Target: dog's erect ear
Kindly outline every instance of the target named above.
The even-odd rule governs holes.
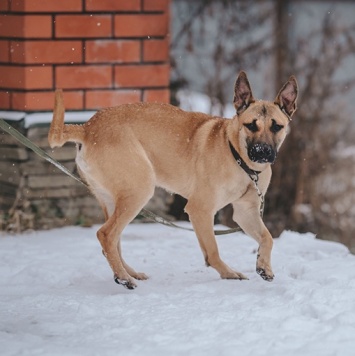
[[[235,84],[234,93],[234,100],[233,98],[234,105],[238,114],[241,114],[251,103],[255,102],[255,98],[254,100],[251,89],[246,73],[243,71],[241,71],[238,76]]]
[[[291,117],[294,113],[296,111],[297,107],[296,103],[298,95],[298,85],[295,77],[292,75],[289,79],[284,85],[277,96],[275,100],[275,104],[277,104],[283,112],[284,111],[291,119]]]

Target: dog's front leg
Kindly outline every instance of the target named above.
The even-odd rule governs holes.
[[[259,212],[260,206],[260,200],[254,199],[251,197],[245,197],[245,199],[233,203],[233,207],[234,211],[233,216],[233,220],[241,227],[244,232],[253,238],[259,243],[259,247],[257,256],[256,271],[265,281],[272,281],[274,277],[271,265],[271,253],[273,245],[273,238],[263,222]]]
[[[215,268],[219,272],[222,279],[248,279],[243,274],[235,271],[222,261],[220,257],[217,244],[213,230],[213,220],[214,216],[213,212],[204,210],[201,209],[201,204],[193,204],[189,202],[184,209],[188,214],[196,234],[205,259],[206,265]]]

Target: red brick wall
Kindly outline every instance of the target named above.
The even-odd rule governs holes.
[[[90,110],[126,102],[147,101],[169,102],[169,68],[168,56],[169,34],[169,0],[4,0],[0,0],[0,110],[41,111],[51,110],[53,106],[53,93],[56,88],[64,89],[66,108],[70,110]]]

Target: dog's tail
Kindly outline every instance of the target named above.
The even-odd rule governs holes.
[[[51,148],[63,146],[66,142],[70,141],[72,142],[83,143],[85,132],[83,125],[70,125],[64,124],[64,117],[65,111],[62,90],[58,89],[55,93],[55,102],[54,107],[53,118],[50,127],[48,136],[48,140]]]

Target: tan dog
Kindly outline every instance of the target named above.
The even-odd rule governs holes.
[[[195,231],[207,265],[216,269],[224,279],[247,279],[244,275],[232,269],[221,260],[213,230],[214,216],[218,210],[232,202],[234,210],[233,218],[245,232],[259,242],[259,251],[257,261],[257,271],[263,279],[270,281],[274,278],[270,262],[273,241],[259,214],[261,202],[251,177],[258,178],[258,187],[264,195],[271,179],[271,166],[284,139],[290,119],[295,111],[298,88],[295,77],[291,76],[273,102],[254,100],[246,74],[242,71],[236,80],[234,98],[237,115],[231,120],[194,112],[186,112],[169,104],[149,103],[127,104],[100,110],[84,125],[64,125],[64,109],[61,91],[57,91],[54,114],[48,137],[51,147],[61,146],[68,141],[77,142],[77,154],[76,161],[80,174],[86,181],[97,198],[104,212],[106,221],[97,234],[104,253],[113,271],[115,281],[130,289],[137,287],[132,278],[140,280],[148,278],[144,273],[138,273],[124,262],[121,254],[120,236],[124,228],[139,212],[153,195],[155,186],[159,186],[183,196],[188,200],[185,210],[188,214]]]

